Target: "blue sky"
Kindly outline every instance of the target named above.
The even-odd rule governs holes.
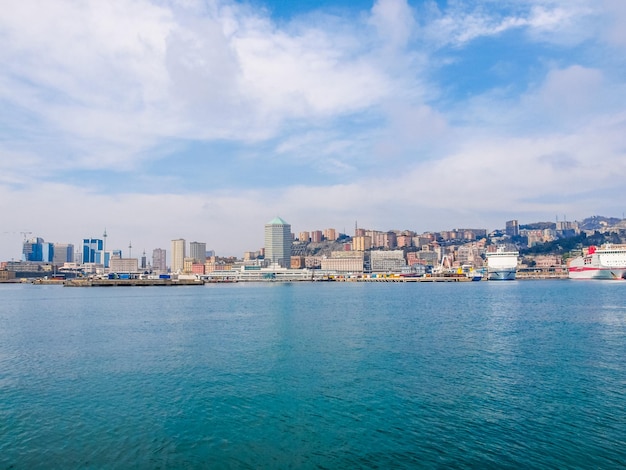
[[[0,204],[2,227],[0,259],[19,258],[21,231],[30,231],[48,241],[78,244],[83,237],[100,235],[106,226],[109,246],[123,248],[132,240],[134,253],[168,245],[175,238],[202,241],[222,255],[237,255],[263,246],[263,225],[278,214],[291,223],[294,232],[332,227],[351,231],[354,225],[375,229],[445,230],[462,227],[494,229],[513,217],[524,223],[567,217],[570,221],[595,214],[617,216],[623,215],[626,169],[626,3],[620,0],[326,1],[125,0],[45,3],[23,0],[0,14]]]

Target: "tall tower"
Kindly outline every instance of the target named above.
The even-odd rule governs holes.
[[[185,247],[186,243],[185,239],[177,239],[171,241],[171,268],[172,272],[183,272],[184,266],[184,259],[186,255]]]
[[[290,267],[291,263],[291,248],[292,244],[291,227],[286,221],[279,217],[277,217],[265,225],[265,259],[271,263],[275,263],[283,267]]]
[[[206,243],[202,242],[190,242],[190,248],[189,257],[194,259],[198,263],[204,263],[206,260]]]
[[[109,267],[109,262],[108,258],[106,254],[106,244],[107,236],[106,227],[104,230],[103,236],[102,255],[101,260],[104,267],[105,268]]]

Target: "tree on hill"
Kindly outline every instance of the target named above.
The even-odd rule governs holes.
[[[565,254],[573,250],[577,250],[594,245],[599,246],[605,243],[611,243],[618,244],[622,243],[622,239],[619,234],[614,232],[606,233],[601,233],[596,231],[591,235],[587,236],[584,232],[579,235],[574,237],[564,238],[541,244],[521,250],[521,254],[528,255],[555,254]]]

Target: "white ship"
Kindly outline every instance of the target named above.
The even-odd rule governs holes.
[[[626,278],[626,245],[615,245],[607,244],[599,248],[594,246],[590,246],[586,255],[572,259],[568,267],[568,275],[570,279],[622,279]]]
[[[486,253],[488,272],[488,280],[515,280],[516,276],[519,251],[507,251],[505,246],[498,246],[496,251]]]

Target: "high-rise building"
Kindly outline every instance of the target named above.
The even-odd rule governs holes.
[[[24,241],[23,245],[22,260],[25,261],[38,261],[40,262],[44,260],[44,242],[43,238],[36,237]]]
[[[206,260],[206,243],[200,242],[190,242],[189,258],[194,259],[197,263],[201,263],[203,264]]]
[[[322,242],[323,240],[323,233],[321,230],[311,231],[311,242],[318,243]]]
[[[158,248],[153,250],[152,261],[152,267],[155,272],[163,273],[167,272],[166,253],[166,250]]]
[[[184,266],[184,260],[186,256],[186,243],[184,239],[177,239],[171,241],[171,268],[172,272],[183,272]]]
[[[286,221],[279,217],[277,217],[265,225],[265,259],[271,263],[275,263],[285,268],[289,268],[291,263],[291,249],[292,243],[291,226]]]
[[[327,228],[326,230],[325,228],[323,235],[325,239],[331,241],[335,241],[337,238],[336,230],[333,228]]]
[[[520,232],[519,231],[519,225],[517,220],[506,221],[506,227],[505,231],[506,235],[513,237],[515,236],[519,236]]]
[[[83,263],[102,263],[101,258],[102,258],[103,244],[103,239],[88,238],[83,240]]]
[[[74,262],[74,244],[65,244],[55,243],[53,250],[53,258],[52,262],[56,265],[62,265],[67,262]]]

